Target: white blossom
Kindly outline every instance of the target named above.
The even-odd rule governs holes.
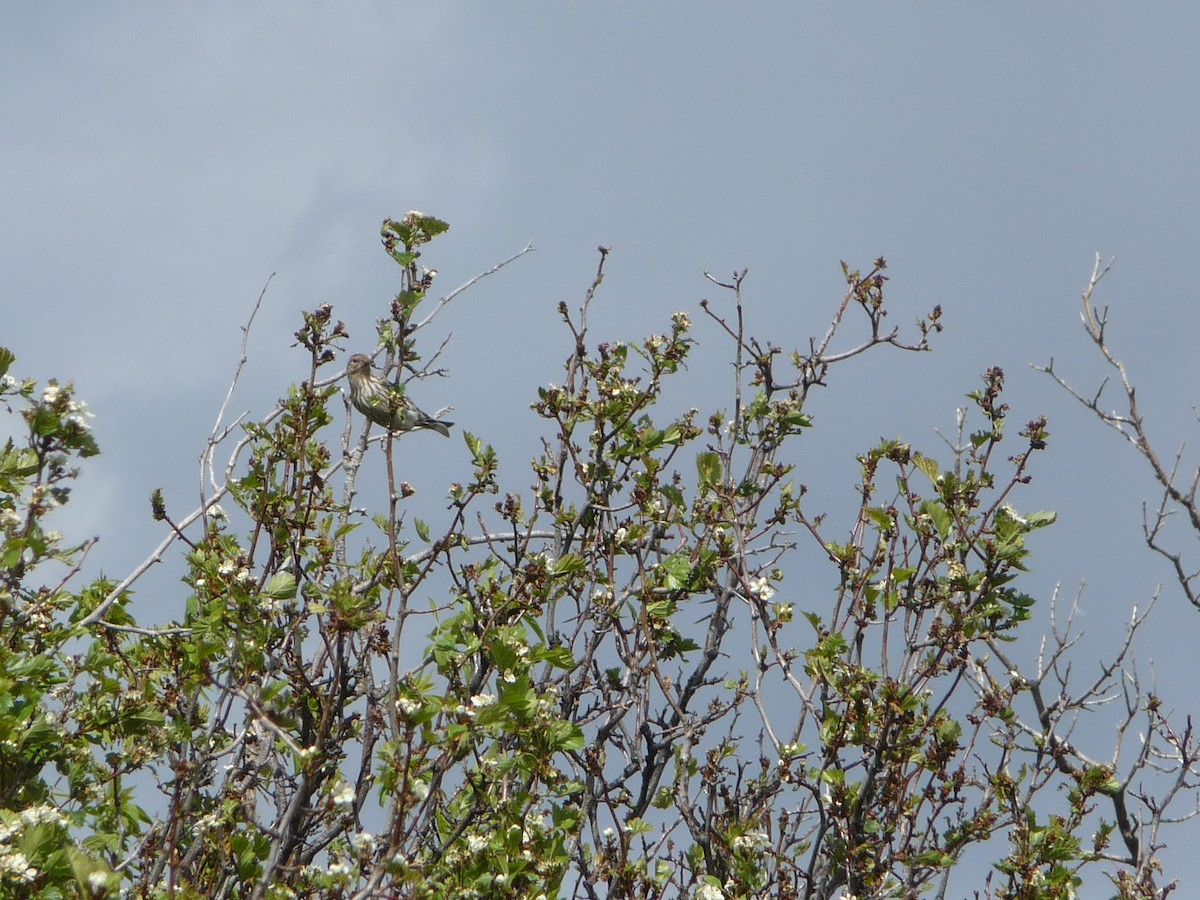
[[[89,888],[94,891],[98,892],[106,888],[108,881],[108,876],[106,872],[102,871],[94,871],[88,875],[87,880]]]
[[[31,826],[46,824],[61,826],[66,826],[66,819],[56,807],[45,805],[41,805],[27,808],[20,813],[21,820]]]
[[[66,421],[74,425],[81,430],[90,430],[90,424],[87,420],[94,417],[88,406],[84,401],[72,400],[67,403],[67,412]]]
[[[348,839],[351,847],[357,852],[361,852],[365,850],[370,850],[373,846],[375,841],[374,837],[371,833],[363,831],[349,835]]]
[[[37,877],[38,873],[30,864],[26,856],[21,851],[0,856],[0,874],[11,876],[22,882],[31,882]]]
[[[1020,516],[1016,510],[1011,504],[1006,503],[1000,508],[1016,523],[1023,526],[1027,524],[1027,519]]]
[[[467,843],[468,848],[471,853],[477,853],[485,849],[488,843],[486,836],[478,834],[472,834],[468,836]]]
[[[751,591],[755,596],[764,601],[768,601],[774,596],[775,592],[766,577],[760,577],[753,580],[750,584]]]
[[[349,807],[353,805],[355,798],[355,792],[353,786],[345,782],[342,786],[332,797],[334,804],[340,807]]]
[[[748,832],[738,836],[734,839],[733,843],[734,849],[751,850],[765,846],[768,842],[767,835],[763,832],[757,831],[755,832]]]
[[[329,864],[328,873],[336,877],[347,876],[349,875],[351,871],[350,867],[347,863],[340,861]]]

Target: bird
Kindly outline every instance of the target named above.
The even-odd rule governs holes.
[[[384,427],[393,432],[404,432],[421,429],[431,429],[449,438],[449,429],[454,423],[433,418],[419,409],[408,397],[403,387],[396,384],[390,384],[372,373],[371,358],[364,354],[354,354],[348,361],[346,372],[350,387],[350,399],[353,406],[371,421]]]

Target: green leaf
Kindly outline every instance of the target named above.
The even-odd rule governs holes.
[[[269,580],[264,589],[263,593],[272,599],[281,600],[295,598],[297,590],[297,583],[295,575],[290,572],[278,572]]]
[[[100,450],[93,436],[87,432],[82,432],[76,436],[73,442],[76,450],[81,458],[88,458],[94,456],[99,455]]]
[[[573,752],[581,750],[586,744],[585,737],[581,729],[572,723],[561,723],[563,727],[554,735],[555,739],[552,746],[559,752]]]
[[[963,731],[962,726],[957,720],[949,719],[940,723],[936,728],[936,732],[939,740],[946,744],[956,743],[961,736]]]
[[[659,488],[660,494],[668,501],[670,506],[680,510],[684,505],[684,496],[682,491],[677,487],[673,485],[664,485]]]
[[[1057,513],[1052,511],[1041,511],[1027,514],[1026,521],[1029,530],[1033,530],[1051,525],[1055,523],[1057,519]]]
[[[845,783],[845,772],[839,769],[825,768],[820,773],[820,779],[823,783],[835,786]],[[821,727],[823,739],[835,736],[842,726],[841,718],[831,715],[824,720]]]
[[[335,539],[343,537],[357,528],[359,524],[358,522],[351,522],[336,529],[333,535],[334,540]]]
[[[872,520],[879,530],[889,532],[895,530],[895,518],[884,509],[868,507],[865,511],[870,519]]]
[[[574,573],[584,572],[585,568],[585,562],[583,558],[576,554],[568,554],[554,561],[551,571],[553,575],[559,576]]]
[[[17,450],[13,448],[10,441],[4,452],[0,457],[0,475],[7,477],[27,477],[36,473],[40,467],[35,451],[28,449]]]
[[[652,620],[666,620],[677,611],[677,603],[671,599],[660,600],[652,601],[646,604],[646,609],[647,617]]]
[[[671,424],[662,434],[662,443],[670,445],[679,445],[682,441],[682,431],[678,424]]]
[[[464,440],[470,452],[475,459],[478,459],[484,444],[481,439],[469,432],[464,430],[463,435]]]
[[[940,538],[944,540],[950,535],[951,519],[949,513],[941,503],[931,500],[924,500],[919,507],[920,511],[930,518]]]
[[[788,412],[783,418],[783,423],[790,429],[798,429],[807,428],[812,426],[812,421],[811,417],[797,410],[793,410]]]
[[[625,831],[631,835],[639,835],[651,833],[654,827],[641,818],[632,818],[627,820],[623,825]]]
[[[426,543],[430,543],[430,534],[428,524],[423,520],[419,518],[414,518],[414,526],[420,539]]]
[[[424,292],[408,290],[398,294],[395,299],[406,312],[412,312],[424,298]]]
[[[942,471],[940,466],[935,460],[918,453],[914,453],[911,458],[913,463],[921,472],[925,474],[934,485],[937,485],[942,477]]]
[[[664,576],[662,585],[665,589],[674,591],[686,589],[692,580],[693,568],[692,562],[687,555],[677,554],[665,559],[658,569]]]
[[[540,649],[532,651],[530,655],[532,660],[545,662],[556,668],[564,670],[571,670],[575,668],[576,662],[568,647],[558,647],[551,649]]]
[[[971,434],[969,438],[972,448],[977,450],[994,437],[994,432],[990,431],[978,431]]]
[[[721,463],[719,455],[711,450],[698,454],[696,462],[700,481],[701,488],[710,488],[718,484],[721,479]]]
[[[0,347],[0,376],[5,375],[11,365],[15,360],[15,355],[6,347]]]
[[[951,855],[938,850],[929,850],[917,855],[915,862],[919,865],[925,867],[932,867],[947,868],[955,864],[955,858]]]
[[[435,217],[427,215],[422,215],[417,221],[418,225],[426,234],[430,238],[434,237],[445,232],[449,229],[450,225],[446,222]]]
[[[664,433],[658,429],[650,428],[639,436],[637,452],[644,453],[652,451],[660,446],[664,443]]]

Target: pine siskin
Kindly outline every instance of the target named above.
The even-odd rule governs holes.
[[[449,427],[455,423],[437,420],[424,413],[409,399],[401,386],[390,384],[372,373],[370,356],[355,353],[349,360],[346,371],[350,386],[350,398],[354,407],[367,418],[393,432],[402,432],[420,429],[431,429],[449,437]]]

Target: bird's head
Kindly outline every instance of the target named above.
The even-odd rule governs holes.
[[[370,375],[371,371],[371,361],[370,357],[364,354],[356,354],[351,356],[347,364],[346,373],[350,378],[362,378]]]

